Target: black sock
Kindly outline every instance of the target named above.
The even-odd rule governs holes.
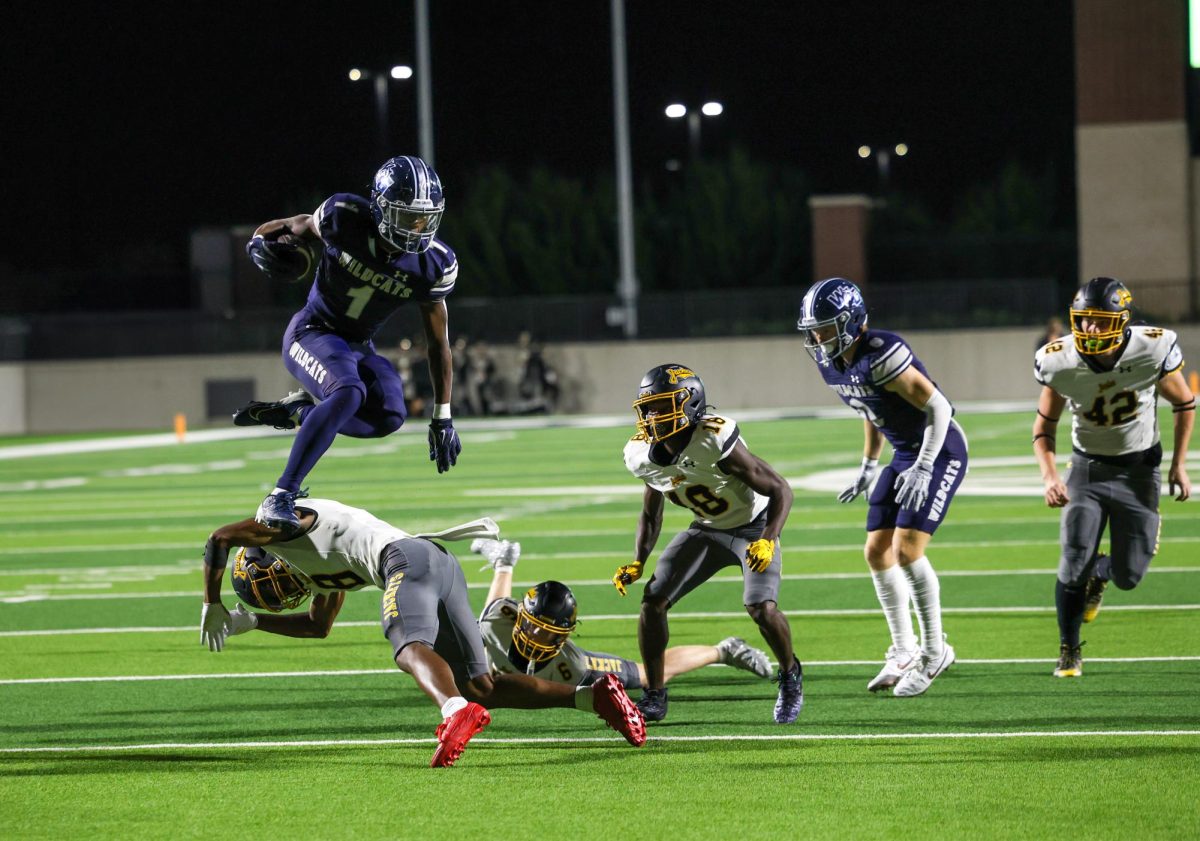
[[[1055,597],[1060,635],[1060,643],[1077,648],[1080,644],[1080,632],[1085,604],[1085,588],[1065,585],[1060,581],[1056,581]]]

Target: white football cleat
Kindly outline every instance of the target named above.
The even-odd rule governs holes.
[[[912,697],[924,693],[929,687],[933,680],[946,670],[955,660],[955,651],[949,644],[944,644],[942,653],[935,657],[923,654],[916,665],[912,668],[905,672],[895,687],[893,694],[899,697]]]
[[[482,555],[488,562],[484,568],[490,567],[499,571],[507,570],[511,571],[516,564],[520,553],[520,544],[504,540],[498,540],[487,538],[475,538],[470,545],[471,551]]]
[[[894,687],[906,672],[917,665],[919,658],[919,651],[908,651],[900,649],[893,645],[886,652],[884,666],[880,671],[867,685],[868,691],[875,692]]]
[[[750,672],[764,679],[771,676],[770,662],[766,654],[762,651],[751,646],[742,639],[735,637],[729,637],[717,644],[720,663]]]

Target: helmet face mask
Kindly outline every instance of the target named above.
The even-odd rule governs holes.
[[[232,587],[239,599],[251,607],[274,612],[294,609],[304,603],[311,594],[306,580],[288,563],[270,555],[258,547],[240,547],[231,570]]]
[[[435,171],[419,158],[407,155],[389,159],[376,173],[371,194],[371,211],[381,237],[395,249],[408,253],[421,253],[429,248],[440,225],[445,205],[441,182]]]
[[[861,292],[855,284],[843,278],[829,278],[813,285],[804,296],[797,328],[802,334],[806,351],[818,364],[828,365],[852,347],[867,325],[868,315]]]
[[[512,640],[517,652],[531,662],[542,662],[554,658],[562,649],[577,623],[577,606],[573,594],[566,585],[555,581],[547,581],[539,584],[529,590],[519,605]]]
[[[1076,294],[1070,309],[1070,323],[1075,346],[1078,352],[1084,355],[1100,355],[1116,349],[1122,344],[1131,316],[1130,306],[1133,296],[1120,281],[1112,278],[1098,277],[1091,280]]]
[[[637,429],[652,443],[657,443],[692,427],[699,421],[707,405],[703,382],[695,372],[685,366],[674,364],[665,364],[650,370],[643,378],[638,395],[632,405],[635,412]]]

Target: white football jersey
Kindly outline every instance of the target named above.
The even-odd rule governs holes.
[[[1079,354],[1070,336],[1048,343],[1035,354],[1035,379],[1064,396],[1072,413],[1072,440],[1075,448],[1089,454],[1115,456],[1139,452],[1150,448],[1159,442],[1157,411],[1158,381],[1184,364],[1176,333],[1169,329],[1139,325],[1130,328],[1123,351],[1111,371],[1098,370],[1089,356]]]
[[[671,465],[660,466],[650,459],[651,444],[644,434],[639,433],[628,442],[624,450],[625,463],[630,472],[651,488],[663,492],[670,501],[692,511],[701,524],[721,529],[733,529],[753,521],[768,505],[768,498],[754,491],[739,479],[722,471],[717,463],[729,455],[741,437],[737,424],[731,418],[709,414],[700,419],[689,442]]]
[[[312,511],[317,520],[309,531],[289,541],[270,544],[265,551],[284,560],[304,574],[312,583],[314,592],[354,590],[370,585],[384,588],[381,560],[385,548],[395,541],[415,537],[443,538],[450,540],[472,537],[495,537],[499,533],[496,524],[486,518],[457,526],[435,534],[411,534],[383,521],[364,510],[326,499],[304,499],[297,504],[297,512]]]
[[[499,598],[485,608],[479,620],[479,626],[493,673],[524,674],[526,670],[520,669],[509,659],[512,637],[518,614],[519,602],[510,598]],[[545,680],[577,686],[586,676],[590,670],[620,672],[620,661],[593,658],[568,639],[561,651],[549,660],[534,664],[535,670],[528,673]]]

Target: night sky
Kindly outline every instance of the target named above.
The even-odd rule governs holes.
[[[60,3],[22,4],[6,10],[2,56],[6,200],[1,271],[128,264],[146,249],[185,256],[188,231],[195,226],[247,224],[311,209],[312,198],[336,191],[363,191],[379,161],[371,86],[346,79],[349,67],[415,63],[411,2],[385,3],[118,3],[85,11]],[[746,2],[627,0],[626,9],[635,180],[686,154],[686,128],[662,115],[669,101],[722,100],[726,114],[703,123],[705,153],[723,154],[735,143],[759,159],[801,166],[822,193],[871,190],[875,170],[854,153],[859,144],[906,142],[913,152],[894,166],[893,183],[942,211],[967,187],[991,179],[1005,161],[1016,159],[1039,171],[1051,164],[1065,185],[1073,178],[1073,52],[1070,2]],[[453,214],[454,196],[481,165],[500,164],[519,172],[537,163],[586,179],[613,167],[609,0],[526,1],[431,0],[436,160]],[[391,83],[393,153],[417,153],[416,88],[412,82]]]

